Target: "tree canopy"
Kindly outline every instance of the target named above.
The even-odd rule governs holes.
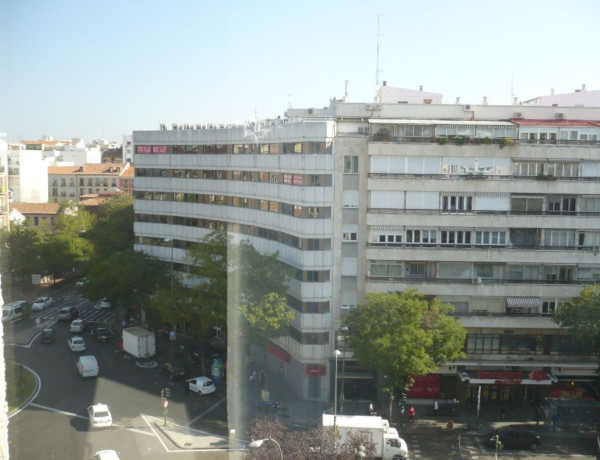
[[[574,337],[582,341],[593,345],[593,350],[596,355],[600,357],[600,285],[585,286],[578,297],[574,298],[569,302],[561,306],[553,315],[553,320],[562,327],[568,328]]]
[[[407,389],[412,383],[411,376],[424,375],[434,371],[442,363],[452,361],[462,357],[466,331],[458,320],[448,315],[454,310],[451,304],[442,304],[438,299],[426,300],[421,292],[411,290],[402,292],[376,293],[367,294],[365,302],[349,312],[344,319],[344,323],[348,328],[348,343],[358,361],[381,373],[387,377],[387,390],[392,397],[396,388]]]

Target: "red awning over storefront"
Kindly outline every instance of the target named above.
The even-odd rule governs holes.
[[[271,344],[267,346],[267,348],[268,352],[279,359],[287,363],[291,362],[291,356],[285,351]]]

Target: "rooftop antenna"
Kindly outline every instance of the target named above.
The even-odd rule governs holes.
[[[514,82],[514,74],[511,74],[511,87],[510,85],[511,91],[511,99],[510,97],[511,104],[514,100],[515,102]]]
[[[380,86],[379,85],[379,75],[381,71],[379,67],[380,49],[380,40],[379,42],[380,34],[380,17],[378,14],[377,19],[377,41],[376,62],[376,87]]]
[[[348,92],[348,80],[345,80],[345,90],[343,102],[345,103],[347,102]]]

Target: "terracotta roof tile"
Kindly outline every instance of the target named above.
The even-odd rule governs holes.
[[[25,215],[28,214],[40,214],[57,215],[60,208],[60,204],[56,203],[26,203],[22,202],[20,203],[12,203],[10,206],[11,209],[15,209]]]

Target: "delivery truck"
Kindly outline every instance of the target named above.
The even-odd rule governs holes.
[[[156,353],[156,339],[155,334],[141,327],[131,327],[129,328],[124,328],[122,334],[122,343],[123,351],[128,353],[137,358],[145,359],[154,356]]]
[[[404,460],[408,459],[408,450],[406,442],[400,438],[396,429],[389,426],[389,422],[381,417],[377,416],[365,416],[337,415],[335,418],[336,429],[339,434],[339,438],[336,444],[340,445],[347,441],[349,433],[366,436],[368,440],[374,444],[375,448],[375,457],[385,460]],[[334,415],[328,414],[322,414],[322,424],[325,428],[334,426]]]

